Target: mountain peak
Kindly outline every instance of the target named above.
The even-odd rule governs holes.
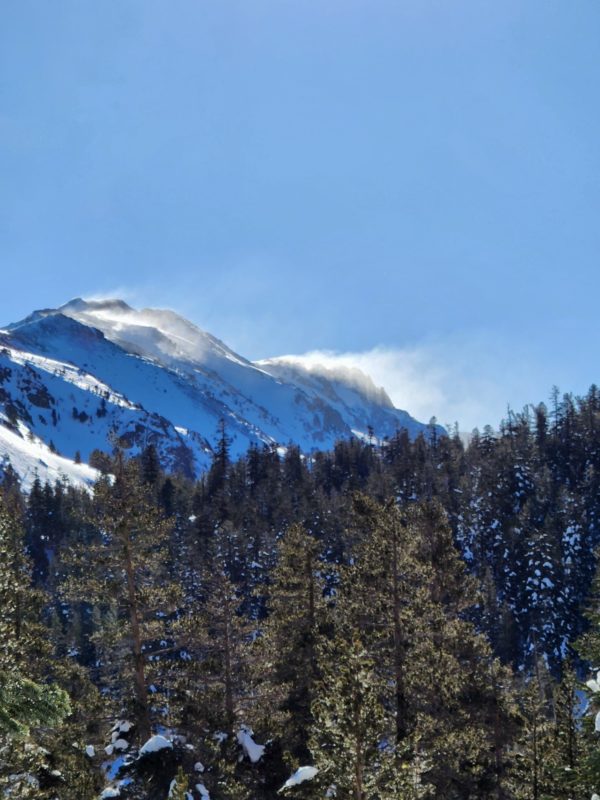
[[[112,311],[129,312],[134,311],[126,302],[118,298],[109,298],[85,300],[84,298],[78,297],[73,299],[56,309],[57,312],[66,314],[73,313],[79,313],[89,311]]]
[[[156,361],[164,366],[179,369],[193,367],[214,366],[214,362],[225,358],[249,365],[248,361],[239,356],[218,339],[170,309],[148,308],[137,309],[118,299],[87,301],[78,298],[62,306],[56,312],[102,332],[106,338],[131,353]]]

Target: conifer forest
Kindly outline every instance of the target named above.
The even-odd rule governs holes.
[[[497,430],[475,431],[466,445],[457,432],[441,436],[436,426],[412,440],[400,428],[393,438],[339,441],[332,452],[301,453],[297,448],[251,447],[243,458],[231,458],[226,422],[215,433],[212,466],[197,482],[164,471],[152,444],[134,459],[116,444],[112,453],[96,451],[90,460],[104,475],[91,490],[36,481],[26,494],[10,467],[2,477],[0,515],[0,797],[75,800],[116,797],[135,800],[274,800],[279,797],[351,800],[588,800],[600,793],[600,674],[600,580],[595,577],[600,531],[600,392],[594,385],[584,397],[554,394],[551,402],[508,415]]]

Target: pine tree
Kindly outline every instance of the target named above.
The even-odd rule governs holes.
[[[188,791],[189,781],[182,767],[180,766],[174,779],[173,780],[169,791],[168,800],[188,800],[189,795]]]
[[[42,726],[46,729],[58,728],[71,711],[68,694],[49,679],[49,651],[44,640],[37,614],[40,604],[39,592],[33,589],[31,582],[31,568],[24,550],[24,536],[18,521],[0,496],[0,605],[3,613],[0,617],[0,786],[8,796],[40,798],[47,796],[41,792],[38,774],[46,768],[48,750],[42,749],[33,737],[33,732]]]
[[[52,726],[58,724],[68,712],[69,708],[67,695],[56,687],[40,684],[31,679],[31,658],[37,655],[47,655],[38,623],[31,624],[31,617],[40,603],[31,585],[31,571],[24,549],[23,534],[18,522],[10,513],[0,497],[0,605],[2,612],[0,619],[0,733],[26,735],[30,727],[45,722]],[[38,669],[38,674],[43,677],[43,667]]]
[[[269,730],[279,733],[285,748],[301,761],[308,755],[306,740],[312,721],[310,710],[314,694],[314,683],[318,676],[316,650],[325,622],[323,612],[323,586],[319,574],[319,543],[297,523],[288,528],[279,542],[277,564],[271,574],[267,600],[268,617],[256,646],[260,656],[256,661],[260,673],[256,678],[260,700],[259,705],[269,720]]]
[[[230,450],[231,440],[227,433],[225,420],[223,418],[219,420],[217,445],[214,449],[211,467],[206,477],[207,494],[218,514],[218,522],[222,523],[229,518],[229,504],[227,494],[227,480],[230,463]]]
[[[203,726],[210,725],[233,735],[237,723],[243,721],[249,675],[249,647],[251,640],[252,625],[241,612],[242,598],[238,589],[229,576],[222,560],[212,560],[209,567],[202,571],[200,578],[201,597],[189,604],[186,613],[177,623],[176,632],[185,648],[186,658],[179,666],[176,682],[177,702],[181,719],[201,730]]]
[[[161,473],[159,457],[155,445],[149,444],[142,452],[140,456],[140,475],[143,482],[154,488],[157,487]]]
[[[319,769],[318,780],[311,784],[311,796],[323,797],[323,789],[335,786],[335,795],[360,800],[371,798],[386,800],[399,797],[407,799],[420,796],[418,777],[414,782],[410,770],[400,768],[395,749],[386,738],[386,712],[382,703],[385,687],[378,675],[372,658],[356,633],[350,639],[338,638],[329,643],[321,643],[319,650],[319,666],[322,677],[312,707],[313,722],[310,743],[315,765]]]
[[[135,698],[132,709],[141,741],[149,737],[151,729],[151,707],[149,691],[153,675],[160,671],[162,659],[174,650],[170,627],[170,616],[178,606],[179,588],[168,580],[170,526],[160,513],[140,479],[137,464],[119,459],[115,479],[101,478],[95,486],[93,519],[81,531],[79,540],[69,553],[63,554],[65,575],[63,591],[68,600],[91,603],[98,612],[100,625],[93,637],[101,658],[100,679],[115,699],[125,704],[131,694]]]
[[[549,678],[542,665],[538,665],[538,674],[531,677],[520,693],[521,701],[522,731],[517,744],[514,771],[514,795],[521,800],[540,800],[552,797],[553,786],[551,766],[553,728],[549,703],[547,682]]]
[[[343,573],[336,606],[336,619],[339,630],[355,627],[359,631],[385,692],[386,727],[381,735],[395,744],[399,768],[412,768],[436,752],[435,762],[428,768],[426,780],[449,798],[462,796],[467,791],[487,790],[492,797],[504,769],[496,753],[503,748],[511,730],[508,718],[510,704],[498,699],[496,674],[498,670],[487,644],[464,617],[477,597],[453,544],[452,535],[438,503],[426,503],[399,510],[393,502],[381,507],[361,497],[358,503],[359,518],[366,529],[353,565]]]
[[[579,638],[575,644],[577,652],[583,657],[592,668],[592,672],[586,683],[586,691],[589,701],[588,712],[584,721],[584,737],[582,741],[585,753],[581,769],[584,778],[596,793],[600,793],[600,751],[597,734],[600,729],[600,672],[597,668],[600,663],[600,569],[597,569],[585,614],[590,628]]]
[[[580,685],[571,663],[567,661],[563,667],[562,680],[553,686],[553,711],[554,720],[549,769],[552,789],[558,796],[562,795],[574,798],[588,799],[591,794],[586,772],[586,760],[588,751],[587,738],[583,733],[578,711],[580,704]]]

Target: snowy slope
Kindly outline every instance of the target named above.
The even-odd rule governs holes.
[[[237,354],[220,341],[173,312],[153,309],[136,310],[119,300],[95,302],[77,299],[59,308],[38,311],[0,332],[0,411],[14,423],[18,421],[70,460],[78,450],[85,462],[94,449],[110,450],[116,440],[133,454],[151,442],[157,446],[168,468],[195,476],[208,466],[219,420],[225,418],[234,456],[245,452],[251,443],[288,445],[292,441],[306,451],[331,448],[340,437],[365,436],[371,428],[379,438],[392,435],[399,428],[406,428],[412,437],[428,429],[405,412],[394,408],[386,393],[356,369],[345,374],[330,374],[326,369],[309,371],[285,358],[253,363]]]
[[[89,487],[98,479],[99,472],[85,464],[76,464],[71,460],[53,453],[43,441],[32,435],[25,425],[19,422],[15,427],[9,426],[7,418],[0,414],[0,475],[8,463],[20,475],[22,488],[27,492],[37,477],[43,482],[55,483],[58,479],[81,487]]]
[[[332,369],[322,365],[312,365],[308,367],[301,359],[290,355],[256,362],[266,371],[280,380],[296,386],[316,402],[320,400],[325,402],[343,418],[355,436],[364,437],[370,426],[380,440],[385,436],[392,437],[399,428],[406,428],[413,436],[425,427],[414,420],[407,412],[394,408],[391,400],[383,388],[376,387],[371,378],[358,369]]]

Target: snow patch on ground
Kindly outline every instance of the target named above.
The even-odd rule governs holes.
[[[151,737],[142,747],[139,752],[140,756],[166,749],[173,749],[173,743],[160,734],[158,734]]]
[[[249,758],[252,763],[257,763],[264,754],[265,746],[256,743],[253,738],[253,733],[252,729],[246,726],[242,726],[237,734],[237,740],[243,750],[245,755]]]
[[[294,774],[286,781],[279,791],[282,791],[297,785],[305,781],[312,780],[318,772],[317,768],[313,766],[303,766],[298,768]]]

